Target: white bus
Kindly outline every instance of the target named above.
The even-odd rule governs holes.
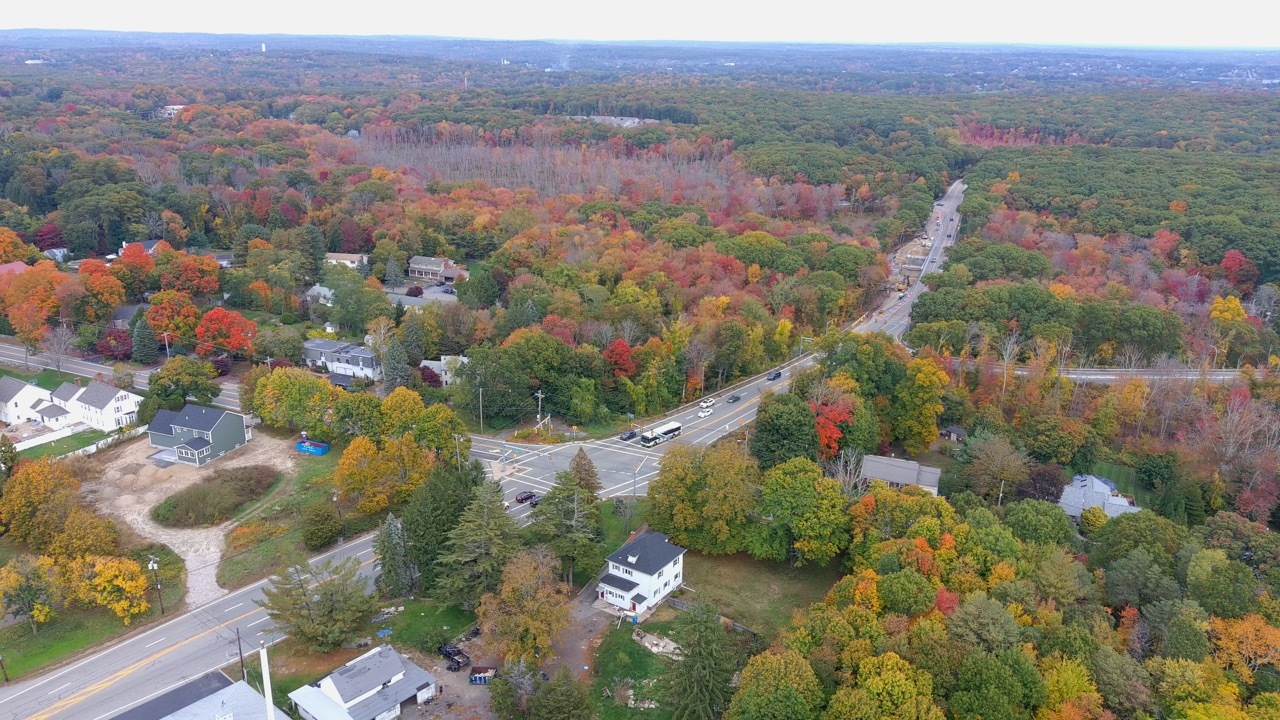
[[[664,424],[643,433],[640,438],[640,444],[644,447],[650,447],[667,441],[680,435],[682,431],[682,425],[678,422],[673,421]]]

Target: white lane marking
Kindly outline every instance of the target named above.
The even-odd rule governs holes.
[[[239,603],[235,605],[224,609],[224,612],[230,612],[230,611],[240,607],[245,603]]]
[[[159,639],[154,641],[144,646],[144,648],[149,648],[167,639],[168,638],[161,638]]]
[[[72,684],[68,681],[67,683],[47,693],[48,695],[52,695],[65,688]]]
[[[372,551],[368,549],[356,554],[357,557],[362,557],[368,554]]]
[[[270,618],[268,617],[264,617],[260,619],[249,624],[248,627],[251,627],[266,621]]]

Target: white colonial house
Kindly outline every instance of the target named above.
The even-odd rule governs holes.
[[[667,535],[656,532],[649,532],[638,537],[633,534],[630,540],[608,558],[597,586],[597,596],[623,611],[641,616],[653,609],[682,585],[684,548],[671,544]]]
[[[135,423],[142,397],[133,393],[96,380],[82,386],[64,383],[53,392],[6,376],[0,379],[0,420],[10,425],[30,421],[37,422],[56,430],[80,423],[108,433]]]
[[[438,360],[424,360],[420,363],[420,367],[429,367],[438,374],[444,387],[449,387],[457,383],[457,374],[461,367],[469,362],[469,358],[465,356],[444,355]]]
[[[310,338],[303,343],[303,357],[308,367],[322,370],[327,373],[336,373],[376,381],[382,377],[382,369],[378,358],[370,348],[358,344],[322,338]]]
[[[412,700],[419,704],[435,698],[439,693],[439,684],[436,678],[390,647],[385,645],[373,649],[348,663],[323,679],[301,687],[288,694],[301,716],[307,720],[390,720],[401,715],[402,705]]]

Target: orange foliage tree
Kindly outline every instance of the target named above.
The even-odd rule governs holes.
[[[166,290],[157,293],[151,297],[151,304],[146,313],[146,318],[158,338],[168,337],[189,340],[194,336],[199,320],[199,311],[186,293],[170,290]]]
[[[214,308],[202,317],[195,331],[198,342],[197,353],[204,357],[219,351],[226,351],[240,355],[247,355],[253,353],[253,341],[257,331],[256,324],[239,313],[221,308]]]
[[[190,295],[205,295],[216,291],[219,287],[219,273],[220,267],[216,261],[210,257],[190,255],[178,252],[178,257],[174,259],[161,271],[160,284],[163,289],[184,292]]]
[[[156,264],[154,259],[139,242],[126,245],[119,258],[112,264],[110,269],[112,273],[123,285],[129,296],[139,298],[148,286],[150,274],[155,268]]]

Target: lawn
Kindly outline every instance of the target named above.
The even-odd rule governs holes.
[[[709,556],[689,551],[685,556],[684,586],[680,598],[689,601],[697,599],[708,601],[718,609],[721,615],[741,624],[770,640],[790,622],[793,612],[820,601],[842,575],[837,566],[793,568],[785,564],[760,561],[743,554],[728,556]]]
[[[447,605],[434,600],[420,598],[403,602],[405,610],[382,623],[377,624],[377,629],[386,628],[392,630],[391,639],[394,644],[434,655],[436,649],[441,643],[452,640],[474,624],[476,620],[475,614],[452,604]],[[400,605],[401,601],[387,601],[385,606]]]
[[[1153,493],[1136,480],[1136,473],[1133,467],[1098,461],[1094,464],[1091,470],[1093,474],[1113,481],[1120,493],[1133,496],[1136,503],[1139,507],[1152,507],[1154,503]]]
[[[594,695],[597,699],[597,717],[601,720],[629,720],[633,718],[648,720],[663,720],[670,717],[670,712],[660,708],[644,709],[632,708],[616,703],[611,696],[615,681],[625,679],[631,679],[633,690],[642,698],[652,695],[652,688],[645,681],[656,679],[660,674],[662,667],[660,658],[632,640],[633,625],[624,624],[619,628],[611,629],[603,638],[598,648],[595,663]]]
[[[302,686],[318,680],[330,674],[333,670],[367,652],[369,648],[342,648],[330,653],[316,653],[291,639],[286,639],[268,649],[274,706],[282,709],[289,708],[288,694]],[[261,694],[262,688],[262,677],[258,650],[246,642],[244,648],[245,672],[247,682]],[[227,674],[234,679],[240,678],[238,664],[226,668]]]
[[[0,376],[10,376],[25,382],[31,382],[44,389],[54,390],[73,376],[67,373],[60,373],[52,369],[47,369],[34,373],[3,366],[0,370]]]
[[[0,630],[0,654],[4,659],[6,669],[11,679],[17,679],[37,672],[95,646],[162,619],[154,592],[148,592],[148,599],[152,606],[147,612],[132,619],[131,625],[127,626],[112,612],[100,608],[89,610],[77,608],[62,611],[49,623],[39,626],[38,632],[33,635],[29,623],[22,622]],[[170,613],[180,605],[184,590],[185,567],[182,560],[165,546],[153,545],[134,550],[130,555],[145,567],[148,555],[155,555],[158,560],[165,607]]]
[[[20,457],[28,459],[35,459],[48,456],[60,456],[91,445],[107,437],[108,434],[96,429],[90,429],[69,436],[28,448],[19,452]]]

